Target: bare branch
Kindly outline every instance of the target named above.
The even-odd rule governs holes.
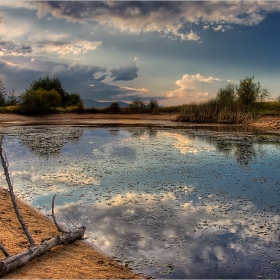
[[[58,224],[55,217],[54,212],[54,203],[56,195],[55,194],[52,200],[52,215],[53,219],[58,231],[62,233],[66,233],[67,232],[63,230]]]
[[[14,193],[13,188],[8,170],[8,163],[6,155],[3,150],[2,147],[3,136],[1,136],[0,139],[0,153],[2,164],[6,178],[7,183],[9,188],[10,194],[12,200],[13,206],[19,221],[28,239],[31,246],[34,246],[35,244],[34,240],[31,235],[20,213],[16,200]]]
[[[65,213],[65,215],[66,217],[72,225],[73,225],[76,229],[77,227]]]
[[[6,258],[7,258],[11,256],[3,245],[0,243],[0,249],[4,254]]]

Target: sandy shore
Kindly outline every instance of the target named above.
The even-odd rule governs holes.
[[[178,114],[162,114],[158,115],[144,114],[87,114],[64,113],[66,114],[57,114],[42,116],[26,116],[14,114],[0,114],[0,126],[25,125],[51,124],[56,125],[116,125],[155,126],[180,127],[192,125],[196,125],[193,123],[181,123],[175,122]],[[280,133],[280,117],[270,116],[265,116],[258,119],[246,125],[246,126],[269,132]],[[221,126],[221,124],[199,124],[199,126]]]
[[[5,276],[4,279],[60,279],[64,278],[73,279],[98,279],[108,279],[106,278],[120,279],[145,278],[141,275],[138,275],[128,268],[123,266],[83,241],[77,241],[72,244],[58,246],[29,263],[25,266]],[[8,191],[0,188],[0,242],[4,245],[11,255],[13,255],[27,250],[28,244],[20,225],[16,217]],[[39,244],[41,239],[53,237],[59,234],[52,221],[40,213],[32,207],[18,200],[20,211],[36,243]],[[6,258],[0,250],[0,261]]]

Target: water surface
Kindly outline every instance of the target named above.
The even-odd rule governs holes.
[[[101,128],[82,126],[30,126],[1,128],[0,132],[5,134],[4,146],[9,160],[9,169],[17,194],[44,213],[50,213],[50,206],[53,195],[57,193],[56,210],[59,222],[64,223],[67,228],[74,229],[73,224],[86,225],[88,241],[119,261],[140,272],[162,278],[279,278],[280,266],[279,216],[280,184],[280,140],[277,136],[257,134],[244,131],[229,131],[221,129],[203,129],[124,128],[115,127]],[[0,177],[0,184],[5,185],[4,175]]]

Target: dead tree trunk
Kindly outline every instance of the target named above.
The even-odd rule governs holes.
[[[77,231],[71,232],[69,232],[62,236],[57,236],[50,239],[42,243],[31,248],[27,251],[7,258],[4,260],[0,262],[0,276],[2,276],[14,270],[19,267],[24,265],[28,262],[43,254],[43,253],[48,251],[52,248],[58,245],[64,244],[68,244],[78,239],[82,239],[84,235],[85,229],[85,227],[81,227],[76,230]]]

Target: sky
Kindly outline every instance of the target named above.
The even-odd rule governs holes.
[[[35,79],[47,76],[60,79],[68,93],[78,92],[83,99],[92,99],[102,101],[131,101],[137,98],[147,101],[157,99],[160,105],[167,106],[204,101],[214,97],[220,89],[230,82],[238,84],[241,79],[254,76],[270,93],[270,98],[274,99],[280,95],[280,1],[178,1],[88,1],[26,1],[0,0],[0,76],[8,92],[14,90],[16,95],[23,93]]]

